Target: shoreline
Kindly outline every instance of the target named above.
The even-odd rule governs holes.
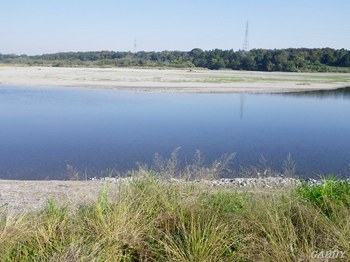
[[[17,212],[41,210],[50,199],[56,200],[59,204],[76,206],[88,203],[96,203],[107,182],[108,183],[109,193],[110,197],[116,196],[121,185],[127,185],[134,178],[128,177],[123,178],[106,178],[98,180],[80,180],[76,181],[70,180],[0,180],[0,209],[5,209]],[[278,192],[292,189],[301,185],[303,180],[297,178],[274,176],[268,177],[254,177],[226,178],[214,180],[207,180],[203,179],[188,181],[181,179],[171,179],[165,182],[172,184],[183,184],[192,183],[210,188],[219,188],[238,191],[265,192]],[[322,184],[322,180],[310,179],[306,179],[309,186]],[[350,179],[346,180],[350,183]]]
[[[108,89],[128,91],[160,92],[171,93],[275,93],[298,92],[326,90],[331,90],[350,86],[350,74],[346,73],[298,73],[276,72],[236,71],[221,70],[215,71],[200,69],[189,70],[181,69],[144,69],[122,68],[78,68],[44,67],[24,67],[0,66],[0,85],[35,87],[80,88]]]
[[[350,86],[350,74],[320,73],[249,72],[245,71],[171,70],[116,68],[63,68],[41,67],[6,67],[0,66],[0,85],[19,86],[28,86],[44,88],[54,87],[59,88],[91,88],[133,91],[181,93],[271,93],[298,92],[335,89],[343,87]],[[105,181],[59,181],[51,180],[47,181],[37,180],[0,180],[0,208],[13,208],[17,210],[40,208],[51,198],[72,203],[80,203],[86,201],[96,201]],[[252,181],[246,178],[238,178],[234,180],[219,180],[212,182],[212,186],[227,187],[234,189],[260,188],[265,190],[268,188],[281,189],[290,187],[292,182],[285,178],[274,178],[270,181],[266,178],[262,178]],[[112,183],[116,188],[118,183]]]

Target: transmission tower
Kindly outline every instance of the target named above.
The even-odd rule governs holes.
[[[249,27],[248,20],[246,24],[245,36],[243,44],[243,51],[248,51],[249,49],[249,42],[248,38],[249,34],[248,36],[249,31]]]
[[[135,37],[134,42],[134,52],[136,55],[137,51],[137,41]]]

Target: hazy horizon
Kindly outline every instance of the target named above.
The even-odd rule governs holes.
[[[137,39],[137,51],[157,51],[170,50],[189,51],[195,48],[206,50],[218,49],[235,50],[242,49],[244,39],[246,22],[249,21],[249,49],[318,48],[350,49],[350,18],[347,13],[350,8],[350,1],[340,0],[331,1],[325,0],[296,0],[292,2],[275,0],[261,1],[255,0],[241,1],[223,0],[219,1],[199,0],[186,1],[182,0],[172,0],[168,1],[154,0],[147,1],[135,0],[131,2],[106,0],[80,0],[70,1],[66,0],[54,1],[35,0],[31,1],[19,0],[4,0],[0,5],[2,12],[0,19],[0,32],[3,36],[0,42],[0,54],[37,55],[60,52],[95,51],[134,51],[134,39]]]

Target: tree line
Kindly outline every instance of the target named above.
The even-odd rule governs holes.
[[[345,49],[317,48],[310,49],[304,48],[274,49],[255,49],[248,51],[240,51],[215,49],[206,51],[197,48],[188,52],[182,51],[147,52],[141,51],[136,53],[128,52],[103,51],[83,52],[65,52],[30,56],[26,55],[0,54],[0,63],[5,64],[23,64],[33,66],[78,66],[121,67],[165,67],[188,68],[194,67],[205,68],[213,70],[224,69],[242,70],[263,71],[275,71],[296,72],[315,71],[319,72],[336,71],[350,71],[346,68],[350,66],[350,51]]]

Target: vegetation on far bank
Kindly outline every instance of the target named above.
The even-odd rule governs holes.
[[[103,51],[83,52],[62,52],[58,53],[28,56],[29,55],[0,54],[0,64],[15,65],[70,67],[158,67],[185,68],[194,67],[205,68],[214,70],[221,69],[260,71],[310,72],[350,72],[350,51],[345,49],[317,48],[312,49],[302,48],[276,49],[272,50],[268,49],[254,49],[247,52],[243,51],[223,50],[217,49],[206,51],[197,48],[188,52],[182,51],[174,51],[148,52],[140,51],[136,53],[128,52]]]
[[[316,252],[336,249],[344,252],[347,259],[350,254],[350,186],[348,182],[331,178],[320,185],[309,186],[305,185],[287,192],[276,191],[268,192],[238,192],[230,189],[208,187],[200,183],[169,183],[149,172],[140,172],[128,183],[120,184],[118,193],[115,198],[108,197],[110,191],[107,183],[97,203],[86,204],[76,207],[58,205],[54,200],[48,202],[47,207],[40,212],[12,215],[5,210],[0,211],[0,261],[7,261],[201,261],[309,261]]]

